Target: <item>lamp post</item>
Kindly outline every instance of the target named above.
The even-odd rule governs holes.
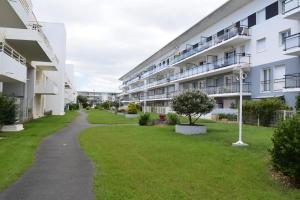
[[[245,147],[249,145],[245,143],[243,141],[242,133],[243,134],[242,130],[243,126],[243,120],[242,116],[243,112],[243,87],[244,73],[242,68],[240,66],[239,68],[239,77],[238,77],[240,85],[240,100],[239,117],[239,140],[235,143],[231,144],[235,147]]]

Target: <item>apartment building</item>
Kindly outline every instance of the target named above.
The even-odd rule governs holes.
[[[33,118],[43,117],[46,112],[51,112],[55,115],[64,115],[65,78],[66,40],[66,34],[64,25],[59,23],[42,23],[37,20],[32,10],[32,4],[30,0],[0,0],[0,72],[1,92],[2,94],[16,97],[19,105],[19,121],[24,121]]]
[[[76,103],[77,99],[77,93],[76,88],[74,82],[74,65],[68,64],[66,65],[65,76],[65,94],[64,99],[65,107],[72,103]]]
[[[94,105],[105,102],[106,101],[113,101],[117,100],[118,94],[118,93],[101,92],[97,92],[93,91],[94,92],[86,91],[78,91],[78,96],[82,96],[87,97],[89,104]]]
[[[120,78],[122,91],[121,98],[123,103],[133,102],[142,104],[149,111],[170,112],[170,101],[173,96],[185,91],[200,90],[215,98],[218,108],[235,108],[239,104],[240,86],[237,79],[236,71],[242,69],[244,73],[243,94],[244,99],[259,99],[271,97],[280,97],[291,107],[295,107],[295,97],[300,91],[300,0],[285,0],[281,1],[269,0],[230,0],[175,39],[126,74]]]

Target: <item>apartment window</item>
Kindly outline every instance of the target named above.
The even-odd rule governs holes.
[[[257,12],[257,24],[259,24],[265,21],[266,19],[266,11],[267,10],[263,9]]]
[[[261,38],[263,39],[257,40],[256,45],[256,49],[257,53],[260,53],[265,51],[266,49],[266,38]]]
[[[267,20],[278,15],[279,13],[279,8],[278,1],[276,1],[276,2],[266,7],[266,18]]]
[[[271,86],[271,82],[270,78],[271,80],[270,74],[271,76],[271,69],[269,68],[265,68],[267,69],[263,69],[261,75],[261,90],[262,92],[266,92],[270,91],[271,87],[269,86]]]
[[[252,27],[256,25],[256,13],[253,14],[248,17],[248,27]]]
[[[279,45],[282,46],[285,44],[285,38],[291,35],[291,30],[289,29],[290,30],[286,30],[279,33]]]

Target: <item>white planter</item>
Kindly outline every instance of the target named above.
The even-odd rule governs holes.
[[[125,116],[124,115],[126,114],[124,113],[118,112],[117,115]]]
[[[197,126],[181,125],[176,125],[176,133],[177,133],[185,135],[189,135],[206,134],[207,132],[207,127],[205,126]]]
[[[126,114],[126,116],[125,114],[126,118],[133,119],[131,118],[136,118],[140,115],[136,114]]]
[[[4,125],[1,129],[2,132],[18,132],[24,130],[23,125],[24,124],[18,124],[14,125]]]

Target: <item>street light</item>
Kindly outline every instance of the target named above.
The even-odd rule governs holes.
[[[235,69],[235,72],[238,73],[237,79],[239,80],[240,84],[240,101],[239,118],[239,140],[235,143],[232,144],[232,146],[237,147],[245,147],[249,145],[245,143],[243,141],[242,133],[243,134],[242,130],[243,126],[243,117],[242,119],[243,110],[242,112],[243,106],[243,81],[246,77],[244,71],[242,67],[239,67]]]

